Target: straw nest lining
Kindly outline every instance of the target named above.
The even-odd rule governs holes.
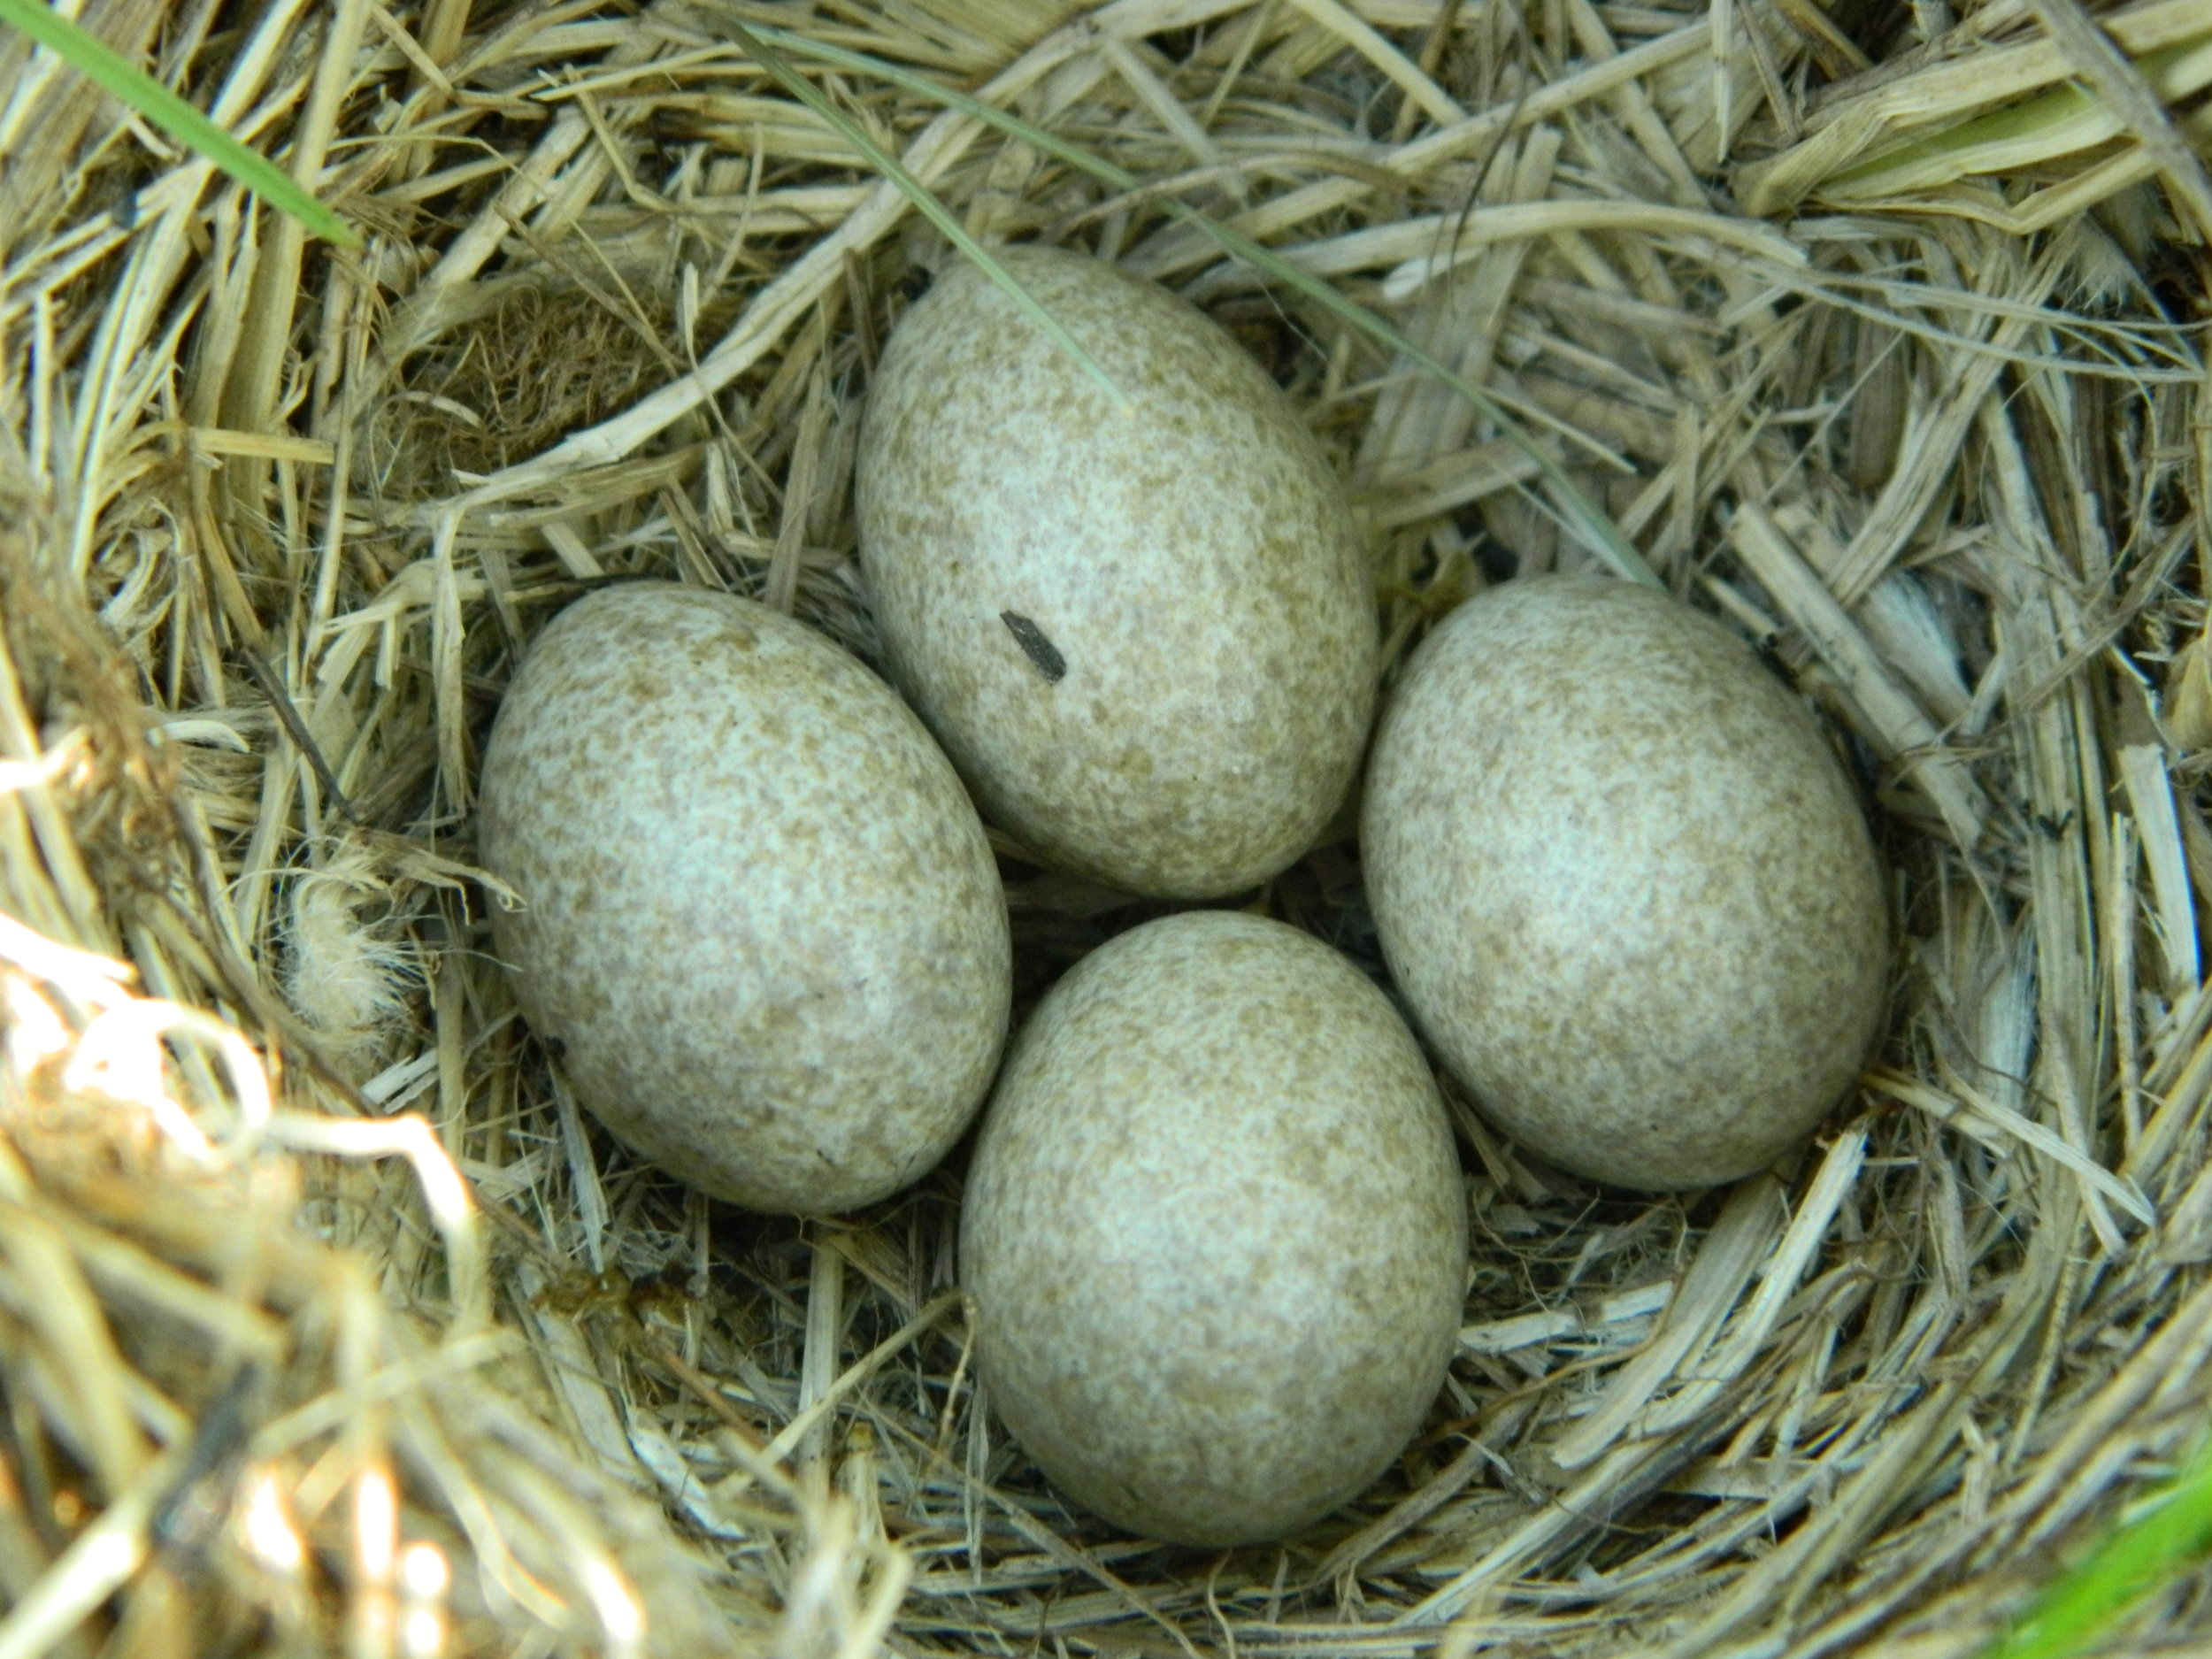
[[[0,1124],[0,1655],[346,1647],[356,1652],[1288,1652],[1969,1653],[2080,1534],[2171,1468],[2212,1405],[2212,1180],[2204,1179],[2212,1025],[2197,930],[2212,848],[2198,792],[2212,720],[2203,597],[2207,444],[2193,318],[2190,96],[2212,11],[2171,0],[2109,17],[2137,100],[2085,99],[2054,4],[1828,12],[1798,0],[1678,6],[1390,0],[1123,0],[1089,13],[980,1],[223,9],[92,0],[84,20],[315,184],[369,234],[366,253],[333,257],[12,38],[1,40],[0,970],[7,997]],[[731,19],[781,25],[972,88],[1138,175],[1122,194],[878,77],[807,72],[983,236],[1086,245],[1183,288],[1246,339],[1340,457],[1369,518],[1394,662],[1430,619],[1489,579],[1592,561],[1527,491],[1534,465],[1454,394],[1171,217],[1172,193],[1377,308],[1513,412],[1679,594],[1735,621],[1828,710],[1878,793],[1907,937],[1888,1046],[1799,1168],[1686,1201],[1596,1194],[1517,1158],[1462,1106],[1477,1247],[1462,1354],[1427,1433],[1363,1501],[1294,1547],[1202,1556],[1117,1539],[1055,1502],[978,1402],[953,1283],[957,1166],[849,1223],[803,1226],[714,1209],[617,1151],[575,1110],[483,951],[490,886],[468,865],[473,759],[518,647],[591,582],[646,572],[767,596],[869,654],[846,496],[856,412],[912,267],[943,253],[835,130],[783,96],[732,38]],[[1025,995],[1148,907],[1010,863]],[[1376,964],[1348,841],[1318,849],[1260,901]],[[2116,1644],[2181,1649],[2212,1624],[2185,1581]]]

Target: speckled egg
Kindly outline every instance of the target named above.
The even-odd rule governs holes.
[[[1165,289],[1097,260],[1052,250],[1013,247],[998,257],[1094,358],[1128,399],[1125,409],[988,280],[964,264],[949,270],[896,326],[873,381],[856,471],[861,556],[895,678],[932,726],[989,818],[1049,863],[1135,894],[1195,899],[1248,889],[1282,870],[1310,845],[1339,805],[1356,771],[1372,714],[1378,642],[1372,584],[1338,477],[1281,390],[1221,328]]]
[[[1853,787],[1803,703],[1724,626],[1657,591],[1604,579],[1547,577],[1509,582],[1460,607],[1417,649],[1383,717],[1371,764],[1362,836],[1370,897],[1387,962],[1420,1026],[1485,1110],[1515,1139],[1561,1167],[1601,1181],[1655,1191],[1709,1186],[1769,1166],[1802,1141],[1849,1086],[1880,1025],[1891,954],[1884,877]]]
[[[797,621],[735,596],[657,582],[604,589],[572,605],[539,635],[503,703],[485,754],[480,856],[525,902],[494,918],[495,937],[530,1025],[558,1051],[578,1098],[634,1149],[710,1194],[754,1209],[816,1214],[841,1211],[886,1195],[927,1171],[963,1131],[988,1087],[1004,1036],[1010,997],[1010,950],[1003,895],[980,823],[949,764],[896,694],[853,657]]]
[[[1244,913],[1195,910],[1138,926],[1084,959],[1045,998],[1018,1038],[980,1132],[964,1210],[960,1255],[987,1396],[1015,1438],[1064,1495],[1121,1527],[1159,1540],[1210,1546],[1280,1539],[1359,1493],[1406,1443],[1438,1391],[1454,1344],[1464,1287],[1466,1232],[1457,1162],[1433,1078],[1414,1038],[1381,992],[1337,951],[1288,926]]]

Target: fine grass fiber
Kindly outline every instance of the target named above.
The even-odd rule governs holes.
[[[1617,0],[855,0],[85,3],[62,10],[352,225],[359,250],[328,244],[18,34],[0,35],[0,1659],[182,1659],[249,1650],[356,1655],[1531,1655],[2185,1654],[2212,1646],[2203,1427],[2212,1411],[2212,1002],[2201,931],[2212,890],[2211,412],[2200,342],[2210,4]],[[472,865],[475,766],[499,694],[535,630],[595,584],[646,575],[760,596],[874,657],[849,503],[856,426],[882,340],[950,244],[876,159],[889,157],[980,249],[1038,240],[1111,257],[1200,303],[1281,381],[1355,488],[1394,671],[1431,622],[1485,584],[1557,568],[1649,577],[1733,626],[1824,711],[1875,811],[1901,935],[1886,1042],[1801,1158],[1718,1192],[1654,1199],[1589,1187],[1526,1158],[1455,1098],[1475,1240],[1459,1356],[1423,1433],[1370,1494],[1285,1547],[1196,1553],[1133,1540],[1059,1503],[979,1397],[953,1252],[964,1152],[907,1194],[835,1223],[799,1224],[712,1206],[608,1141],[515,1011],[485,920],[509,895]],[[1038,869],[1002,845],[1024,1006],[1084,952],[1163,909]],[[1251,903],[1379,966],[1350,818]]]

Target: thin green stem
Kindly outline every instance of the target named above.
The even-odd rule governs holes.
[[[2023,1620],[1985,1648],[1983,1659],[2070,1659],[2084,1653],[2147,1596],[2169,1585],[2212,1549],[2212,1437],[2198,1448],[2183,1473],[2142,1512],[2114,1527],[2085,1559],[2049,1587]]]
[[[358,234],[338,215],[274,164],[233,136],[172,89],[131,63],[103,42],[53,12],[42,0],[0,0],[0,19],[27,35],[272,205],[298,219],[314,234],[349,250],[362,246]]]
[[[1162,200],[1180,221],[1198,227],[1226,252],[1275,280],[1297,290],[1367,336],[1407,358],[1454,390],[1533,461],[1549,488],[1570,530],[1622,577],[1656,588],[1663,585],[1616,524],[1585,495],[1546,450],[1484,391],[1424,349],[1384,319],[1338,292],[1333,286],[1171,196]],[[1121,191],[1135,191],[1142,181],[1135,175],[1009,112],[902,66],[762,24],[746,26],[729,19],[733,30],[829,65],[880,79],[960,111]]]
[[[826,121],[901,191],[968,258],[977,265],[1092,376],[1125,411],[1133,405],[1091,354],[970,234],[926,186],[766,43],[768,36],[787,47],[801,38],[765,26],[749,27],[732,19],[728,25],[740,44],[787,91]]]

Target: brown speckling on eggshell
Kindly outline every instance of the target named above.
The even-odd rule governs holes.
[[[1466,1233],[1457,1163],[1433,1077],[1411,1033],[1379,990],[1329,946],[1281,924],[1238,912],[1193,910],[1133,928],[1083,960],[1050,992],[1017,1038],[979,1134],[963,1212],[962,1280],[975,1301],[979,1368],[993,1403],[1014,1436],[1064,1494],[1121,1527],[1170,1541],[1217,1546],[1286,1537],[1360,1492],[1404,1445],[1437,1393],[1454,1345],[1464,1287]]]
[[[578,1097],[637,1151],[715,1196],[765,1210],[833,1214],[881,1197],[925,1174],[960,1135],[988,1086],[1003,1041],[1010,997],[1010,949],[1003,895],[980,822],[949,763],[898,696],[856,660],[799,623],[741,597],[644,582],[579,600],[541,633],[506,695],[487,749],[482,786],[482,857],[525,900],[522,910],[494,915],[495,941],[534,1029],[558,1043]]]
[[[1806,1137],[1850,1084],[1880,1025],[1891,952],[1883,873],[1851,785],[1803,704],[1719,624],[1655,591],[1599,578],[1541,577],[1507,583],[1463,605],[1417,651],[1380,722],[1371,763],[1362,835],[1369,892],[1386,960],[1423,1030],[1494,1121],[1543,1157],[1595,1179],[1655,1191],[1709,1186],[1768,1166]]]
[[[1372,713],[1378,641],[1372,585],[1339,479],[1286,396],[1224,330],[1160,287],[1079,254],[1023,246],[996,256],[1098,361],[1132,403],[1125,411],[982,274],[964,265],[948,271],[894,331],[874,380],[856,472],[861,556],[892,669],[994,819],[1052,863],[1125,890],[1164,897],[1213,897],[1257,885],[1310,846],[1349,787]]]

